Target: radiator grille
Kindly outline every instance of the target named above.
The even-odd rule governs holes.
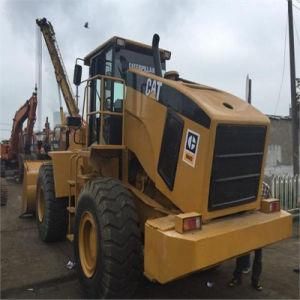
[[[234,206],[250,202],[255,201],[257,197],[265,143],[266,131],[266,126],[253,126],[220,124],[217,128],[214,153],[210,187],[209,201],[208,210],[215,210]]]

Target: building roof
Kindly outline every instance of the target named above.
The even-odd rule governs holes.
[[[269,117],[269,119],[276,120],[291,120],[291,116],[286,116],[272,115],[267,115],[269,114],[265,115]]]

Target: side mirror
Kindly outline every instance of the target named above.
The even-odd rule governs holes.
[[[81,82],[82,70],[82,66],[78,64],[75,64],[74,71],[73,79],[73,83],[77,86],[79,86]]]
[[[76,117],[68,116],[66,122],[67,120],[67,126],[70,127],[78,127],[78,129],[81,125],[81,117],[77,117],[76,115]]]

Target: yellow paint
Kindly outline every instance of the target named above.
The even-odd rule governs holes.
[[[70,180],[74,179],[71,173],[71,164],[75,173],[75,162],[76,152],[70,151],[52,151],[54,152],[49,152],[49,156],[51,157],[53,166],[53,172],[55,188],[55,192],[56,198],[65,197],[67,197],[69,193],[69,189],[68,180]]]
[[[172,192],[167,186],[159,174],[157,169],[159,158],[167,108],[151,97],[128,87],[127,91],[125,117],[125,139],[127,148],[136,155],[147,174],[155,184],[156,188],[175,204],[181,211],[186,212],[194,211],[200,213],[205,221],[222,216],[228,215],[247,210],[255,210],[260,208],[260,190],[256,201],[225,209],[208,211],[209,188],[215,141],[216,130],[218,124],[232,124],[261,125],[267,128],[266,136],[268,136],[270,122],[268,118],[246,102],[226,92],[200,85],[186,84],[182,82],[169,80],[135,69],[130,69],[130,72],[157,80],[178,90],[186,95],[207,113],[211,120],[210,130],[181,115],[184,122],[184,128],[181,143],[174,186]],[[201,136],[196,157],[192,159],[192,166],[186,163],[183,158],[185,154],[184,149],[186,134],[189,129]],[[235,109],[231,110],[224,107],[223,103],[229,104]],[[263,172],[267,148],[266,146],[261,172]],[[263,183],[261,176],[259,187]],[[266,145],[269,140],[266,138]]]
[[[131,72],[159,81],[176,89],[188,97],[210,117],[211,124],[209,129],[183,116],[184,125],[174,186],[171,191],[158,173],[158,164],[166,118],[167,107],[159,103],[151,94],[147,96],[129,87],[126,88],[127,95],[124,101],[124,134],[121,145],[105,145],[103,138],[104,118],[99,119],[100,131],[99,140],[101,144],[94,144],[89,147],[82,145],[75,145],[71,137],[69,151],[58,151],[49,153],[52,160],[55,189],[55,194],[57,198],[75,195],[75,207],[79,192],[85,182],[96,177],[110,177],[119,178],[122,169],[122,180],[134,194],[140,222],[145,232],[145,249],[144,270],[147,277],[161,283],[165,283],[177,278],[255,249],[291,236],[291,216],[283,211],[277,213],[267,214],[257,211],[260,207],[260,188],[256,201],[224,209],[208,211],[209,191],[217,126],[221,124],[244,125],[259,125],[267,127],[267,138],[269,130],[269,119],[247,103],[228,93],[201,85],[187,84],[158,77],[132,68]],[[202,229],[181,234],[174,229],[177,218],[182,221],[184,214],[191,212],[201,215],[204,222]],[[132,174],[128,160],[133,154],[137,157],[143,169],[142,179],[133,187],[129,186],[127,175]],[[188,129],[196,133],[200,136],[198,150],[193,157],[188,157],[184,150]],[[95,264],[94,253],[96,249],[92,247],[90,251],[85,251],[82,260],[86,259],[86,277],[93,276]],[[26,181],[33,186],[37,176],[37,170],[33,168],[32,177],[29,172]],[[101,110],[97,112],[86,112],[86,116],[90,114],[105,115],[104,104],[100,103]],[[94,231],[87,232],[95,246]],[[267,147],[266,146],[261,172],[263,171]],[[88,140],[88,134],[82,133],[82,139]],[[232,110],[224,107],[224,103],[233,106]],[[153,193],[145,194],[150,185]],[[243,211],[252,211],[239,215],[233,215]],[[180,212],[185,213],[180,217],[174,215]],[[104,83],[102,79],[102,91],[104,94]],[[86,221],[87,226],[81,228],[88,228],[90,221]],[[106,97],[101,97],[103,103]],[[72,235],[68,232],[70,240]]]
[[[35,212],[36,208],[36,187],[39,170],[40,166],[47,161],[43,160],[44,161],[33,161],[27,160],[25,161],[24,162],[24,174],[22,190],[22,213],[30,213]]]
[[[181,234],[172,229],[168,230],[161,230],[158,224],[162,222],[162,229],[166,227],[166,222],[165,218],[156,219],[156,227],[152,226],[154,220],[146,221],[145,227],[144,270],[145,274],[149,279],[157,281],[160,283],[166,283],[180,277],[250,251],[273,243],[291,236],[292,218],[290,214],[284,211],[268,214],[257,211],[256,212],[227,217],[215,220],[208,224],[203,225],[202,230],[194,231]],[[172,222],[168,219],[168,223]]]

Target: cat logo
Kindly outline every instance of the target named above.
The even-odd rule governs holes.
[[[196,158],[200,139],[200,135],[197,133],[189,129],[188,129],[186,134],[185,145],[183,153],[183,161],[187,163],[189,165],[193,167],[195,167]]]
[[[148,78],[146,83],[145,94],[147,96],[149,96],[157,100],[159,100],[160,91],[162,84],[163,83],[154,79]]]

